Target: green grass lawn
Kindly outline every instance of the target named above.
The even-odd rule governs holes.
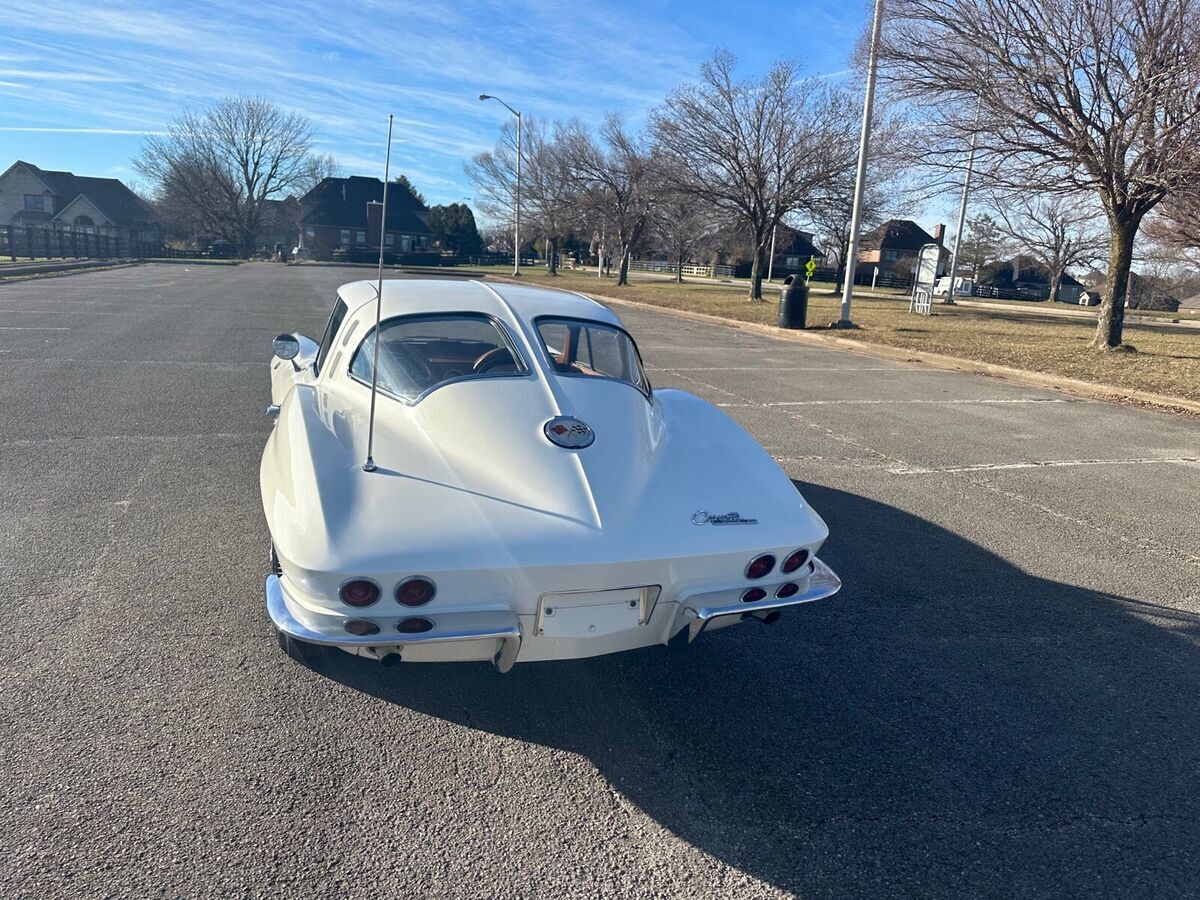
[[[910,315],[906,298],[855,297],[851,314],[859,329],[837,331],[839,336],[869,343],[930,352],[1050,374],[1054,374],[1129,390],[1142,390],[1200,401],[1200,331],[1127,325],[1124,338],[1137,352],[1101,353],[1087,348],[1096,327],[1091,319],[1053,318],[1010,311],[935,305],[933,316]],[[590,294],[599,294],[674,309],[700,312],[739,321],[773,325],[777,322],[778,289],[768,286],[766,302],[749,303],[744,286],[669,281],[634,277],[630,286],[616,287],[616,277],[601,279],[580,271],[566,270],[552,279],[544,269],[522,269],[522,281]],[[820,282],[810,295],[808,321],[812,330],[825,330],[837,316],[841,298]],[[511,275],[511,267],[492,267],[487,270],[497,275]]]

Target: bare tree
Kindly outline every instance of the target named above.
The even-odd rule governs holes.
[[[516,124],[511,120],[505,120],[500,127],[500,135],[492,151],[478,154],[463,168],[475,187],[475,201],[489,224],[506,223],[510,229],[514,220],[516,189]],[[503,242],[507,247],[511,247],[512,240],[511,233]],[[526,120],[524,124],[528,128],[533,120]]]
[[[719,215],[738,220],[752,246],[750,300],[762,300],[763,257],[773,228],[791,210],[808,210],[817,191],[854,167],[855,129],[853,112],[843,96],[827,90],[818,79],[801,79],[795,64],[780,61],[758,82],[736,79],[734,72],[736,60],[728,51],[720,51],[701,67],[701,81],[677,87],[651,118],[653,132],[661,152],[671,164],[668,171],[679,173],[676,187],[711,205]]]
[[[1147,235],[1160,250],[1159,255],[1173,258],[1179,262],[1187,262],[1194,266],[1200,266],[1200,182],[1166,198],[1152,219],[1148,221],[1145,230]]]
[[[523,220],[528,222],[533,233],[549,242],[548,269],[549,275],[557,275],[557,261],[561,242],[569,235],[579,216],[579,192],[567,161],[563,142],[560,138],[561,126],[555,126],[554,133],[542,122],[531,119],[524,124],[523,141],[523,176],[522,180]]]
[[[246,257],[253,254],[262,221],[265,200],[283,195],[305,183],[311,172],[310,149],[313,129],[310,122],[300,114],[288,113],[264,99],[255,97],[226,98],[202,113],[187,111],[169,125],[165,135],[149,138],[134,163],[139,172],[156,183],[159,195],[187,207],[201,228],[233,242]]]
[[[650,151],[641,139],[628,130],[619,115],[609,114],[604,120],[597,139],[580,122],[573,122],[562,130],[559,138],[566,163],[580,192],[581,201],[604,219],[617,238],[620,260],[618,285],[627,285],[630,257],[647,229],[656,200],[657,185],[655,177],[657,171]]]
[[[664,186],[659,189],[653,225],[654,237],[673,263],[677,284],[683,280],[683,267],[713,236],[717,230],[717,225],[709,208],[692,195]]]
[[[870,176],[864,193],[861,213],[864,231],[913,206],[916,201],[910,186],[906,180],[913,167],[913,159],[904,151],[913,144],[904,134],[904,123],[898,119],[877,116],[872,128],[872,151],[870,161]],[[848,259],[856,173],[852,166],[835,171],[829,180],[816,186],[807,206],[807,219],[813,226],[821,246],[836,261],[837,273],[831,292],[838,293],[844,277],[849,273],[852,278],[854,266]],[[851,101],[843,95],[838,105],[843,107]]]
[[[1099,214],[1083,197],[1062,195],[1031,196],[1026,194],[997,199],[994,206],[997,216],[997,229],[1013,243],[1032,256],[1048,270],[1050,277],[1049,302],[1057,300],[1063,277],[1069,267],[1095,264],[1102,256],[1106,241],[1106,230],[1098,221]]]
[[[1019,0],[895,0],[881,47],[883,70],[925,114],[932,138],[945,137],[931,150],[961,154],[972,135],[977,139],[979,163],[990,180],[1023,190],[1096,193],[1107,218],[1109,237],[1108,287],[1092,346],[1107,350],[1121,345],[1126,290],[1135,237],[1145,216],[1165,197],[1200,179],[1200,27],[1200,0],[1049,0],[1035,4]]]

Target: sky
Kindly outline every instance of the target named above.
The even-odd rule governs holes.
[[[780,57],[798,60],[809,74],[845,80],[850,54],[870,16],[868,1],[790,3],[638,0],[617,2],[398,2],[391,0],[252,2],[131,3],[118,0],[9,0],[0,6],[0,172],[17,159],[82,175],[115,177],[148,189],[131,164],[147,134],[161,133],[184,108],[199,110],[225,95],[256,94],[310,117],[316,129],[315,152],[332,154],[348,174],[382,176],[388,113],[395,114],[392,171],[405,173],[431,204],[464,201],[473,191],[462,166],[475,154],[492,148],[507,112],[499,103],[478,101],[479,93],[495,94],[524,114],[551,120],[575,117],[596,125],[607,111],[621,112],[636,127],[676,84],[696,78],[700,64],[720,46],[733,51],[745,76],[758,76]]]

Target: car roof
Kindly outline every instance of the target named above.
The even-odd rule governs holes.
[[[580,318],[602,322],[622,327],[620,320],[611,310],[596,301],[574,292],[498,282],[443,278],[439,279],[384,279],[382,291],[382,318],[408,314],[463,312],[483,312],[505,321],[516,319],[528,323],[541,316]],[[343,284],[337,292],[346,303],[349,313],[353,314],[376,299],[376,283],[373,279]]]

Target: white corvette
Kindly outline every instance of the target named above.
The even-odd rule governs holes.
[[[613,311],[581,295],[514,285],[452,280],[383,281],[379,353],[375,354],[376,284],[365,281],[341,286],[321,344],[291,333],[275,339],[269,412],[277,418],[260,466],[262,500],[272,544],[265,603],[284,650],[307,661],[332,646],[383,662],[487,660],[505,672],[516,662],[579,658],[688,639],[744,620],[775,621],[784,609],[830,596],[840,589],[838,577],[815,556],[829,531],[769,455],[737,424],[703,400],[678,390],[652,390],[634,343]],[[378,356],[372,472],[366,470],[373,361]]]

